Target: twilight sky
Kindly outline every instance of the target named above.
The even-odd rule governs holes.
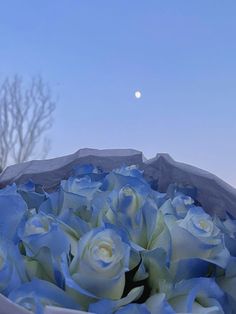
[[[52,148],[49,157],[53,157],[72,153],[82,147],[103,148],[133,148],[143,151],[146,157],[152,157],[158,152],[168,152],[174,159],[192,164],[213,172],[236,187],[236,9],[236,1],[204,0],[191,1],[187,0],[116,0],[8,0],[0,2],[0,80],[17,73],[27,79],[34,75],[41,74],[59,100],[54,116],[54,126],[48,134],[52,140]],[[134,93],[137,89],[142,92],[142,99],[135,99]]]

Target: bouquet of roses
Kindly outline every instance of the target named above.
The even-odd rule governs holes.
[[[73,175],[66,180],[62,180],[58,189],[51,193],[44,191],[43,187],[30,181],[25,184],[11,184],[0,191],[0,293],[18,305],[25,308],[27,313],[42,314],[47,306],[52,306],[84,311],[100,314],[146,314],[199,313],[205,314],[236,313],[236,220],[228,214],[224,219],[209,215],[195,198],[196,189],[172,184],[164,194],[152,189],[152,183],[145,180],[141,171],[135,166],[129,166],[105,172],[91,165],[75,166]]]

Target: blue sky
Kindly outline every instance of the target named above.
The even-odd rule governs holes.
[[[175,159],[201,167],[214,173],[236,186],[236,56],[236,2],[232,0],[227,1],[205,0],[190,1],[186,0],[119,0],[115,1],[107,0],[8,0],[0,3],[0,79],[17,73],[23,76],[26,80],[33,75],[41,74],[59,100],[54,116],[54,125],[49,133],[52,143],[51,157],[72,153],[79,148],[87,147],[100,148],[134,148],[143,151],[145,156],[152,157],[158,152],[167,152]],[[142,99],[135,99],[134,94],[135,90],[142,91]]]

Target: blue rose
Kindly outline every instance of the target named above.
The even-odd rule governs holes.
[[[227,266],[230,255],[224,243],[224,235],[214,223],[212,217],[205,212],[201,207],[193,206],[189,210],[184,219],[176,220],[172,218],[166,221],[171,234],[172,246],[172,261],[177,261],[185,259],[189,259],[198,258],[212,263],[224,268]]]
[[[65,209],[73,209],[76,215],[77,215],[85,221],[89,222],[92,214],[91,207],[91,203],[96,194],[100,192],[100,188],[103,183],[97,182],[93,182],[90,177],[86,176],[86,177],[79,178],[71,177],[67,180],[61,181],[59,201],[59,206],[61,214]]]
[[[60,258],[62,254],[69,254],[70,248],[70,242],[67,234],[62,229],[58,223],[53,218],[42,213],[37,213],[34,211],[29,211],[24,217],[18,227],[17,234],[21,242],[21,246],[25,251],[25,262],[27,274],[29,278],[33,278],[36,274],[40,279],[48,279],[55,283],[62,288],[64,287],[64,280],[61,272],[60,263]]]
[[[215,225],[213,220],[211,216],[206,213],[201,207],[192,207],[187,213],[187,214],[184,219],[178,221],[178,225],[187,230],[196,237],[205,241],[208,243],[218,243],[222,241],[220,240],[219,239],[220,229]]]
[[[17,232],[19,238],[24,245],[26,252],[27,256],[33,256],[37,254],[41,248],[45,247],[49,248],[50,252],[55,256],[59,256],[65,252],[69,252],[69,242],[65,234],[61,229],[57,222],[51,217],[41,213],[37,213],[33,211],[29,211],[19,225]]]
[[[174,195],[172,199],[170,198],[169,198],[161,205],[160,209],[164,215],[165,214],[173,215],[176,217],[180,219],[185,217],[189,209],[193,206],[194,202],[194,201],[190,196],[182,194],[183,193],[178,193]]]
[[[61,186],[65,193],[71,193],[86,197],[89,201],[93,198],[94,194],[98,192],[100,187],[101,187],[102,183],[98,182],[93,182],[90,177],[86,176],[87,177],[80,178],[70,177],[69,179],[61,181]]]
[[[129,166],[123,166],[117,169],[113,170],[114,173],[119,174],[123,176],[133,177],[137,178],[142,181],[145,182],[145,179],[143,177],[143,171],[139,169],[138,168],[136,165],[131,165]]]
[[[76,285],[87,291],[95,297],[100,298],[119,299],[122,295],[125,284],[125,273],[128,269],[129,265],[130,249],[129,245],[123,240],[121,235],[111,228],[101,227],[93,229],[80,238],[78,245],[78,250],[69,267],[70,279],[66,274],[66,284],[71,288],[77,290]],[[79,288],[79,294],[81,291]]]
[[[113,218],[110,214],[112,224],[113,223],[116,225],[122,226],[130,236],[130,240],[142,247],[147,247],[147,228],[148,230],[147,221],[151,214],[154,209],[154,215],[157,209],[152,207],[154,206],[149,206],[149,215],[147,215],[146,207],[143,207],[148,196],[149,187],[142,184],[143,185],[126,184],[126,185],[117,190],[113,190],[113,191],[109,196],[110,205],[113,214]]]
[[[123,187],[128,184],[133,186],[142,185],[149,186],[145,179],[144,179],[142,174],[143,172],[138,169],[137,166],[133,165],[134,166],[128,166],[117,169],[112,170],[109,174],[107,174],[102,183],[101,190],[106,191],[120,190]]]
[[[108,199],[110,210],[107,210],[104,216],[104,220],[109,222],[122,228],[126,231],[129,236],[130,241],[133,242],[134,246],[137,250],[153,249],[156,244],[153,240],[153,234],[156,229],[157,220],[159,219],[158,214],[158,198],[162,198],[163,195],[151,189],[148,183],[142,178],[141,173],[137,168],[131,168],[126,167],[112,172],[105,178],[105,182],[103,188],[106,187],[106,191],[111,190],[110,194],[108,195]]]
[[[54,215],[56,217],[62,222],[70,228],[72,228],[77,237],[79,237],[88,231],[92,228],[99,225],[98,218],[99,214],[101,216],[100,208],[101,207],[97,208],[98,200],[104,198],[103,194],[100,190],[102,183],[92,181],[90,177],[86,176],[87,177],[79,178],[71,177],[67,180],[63,180],[61,183],[60,189],[51,196],[45,202],[41,204],[40,211],[50,214]]]
[[[218,314],[230,313],[226,298],[224,293],[219,287],[216,283],[214,279],[210,278],[192,278],[194,279],[184,280],[176,284],[167,294],[167,298],[169,303],[176,312],[177,313],[190,313],[209,314],[213,313]]]

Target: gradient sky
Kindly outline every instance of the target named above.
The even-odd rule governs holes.
[[[158,152],[168,152],[174,159],[192,164],[210,171],[236,186],[236,35],[236,1],[204,0],[191,1],[187,0],[115,0],[9,0],[0,2],[0,80],[17,73],[23,76],[26,80],[33,75],[41,74],[51,87],[53,93],[59,99],[54,116],[54,126],[48,134],[52,140],[51,157],[72,153],[82,147],[103,148],[134,148],[142,151],[146,157],[152,157]],[[135,99],[134,94],[135,90],[142,91],[142,99]]]

